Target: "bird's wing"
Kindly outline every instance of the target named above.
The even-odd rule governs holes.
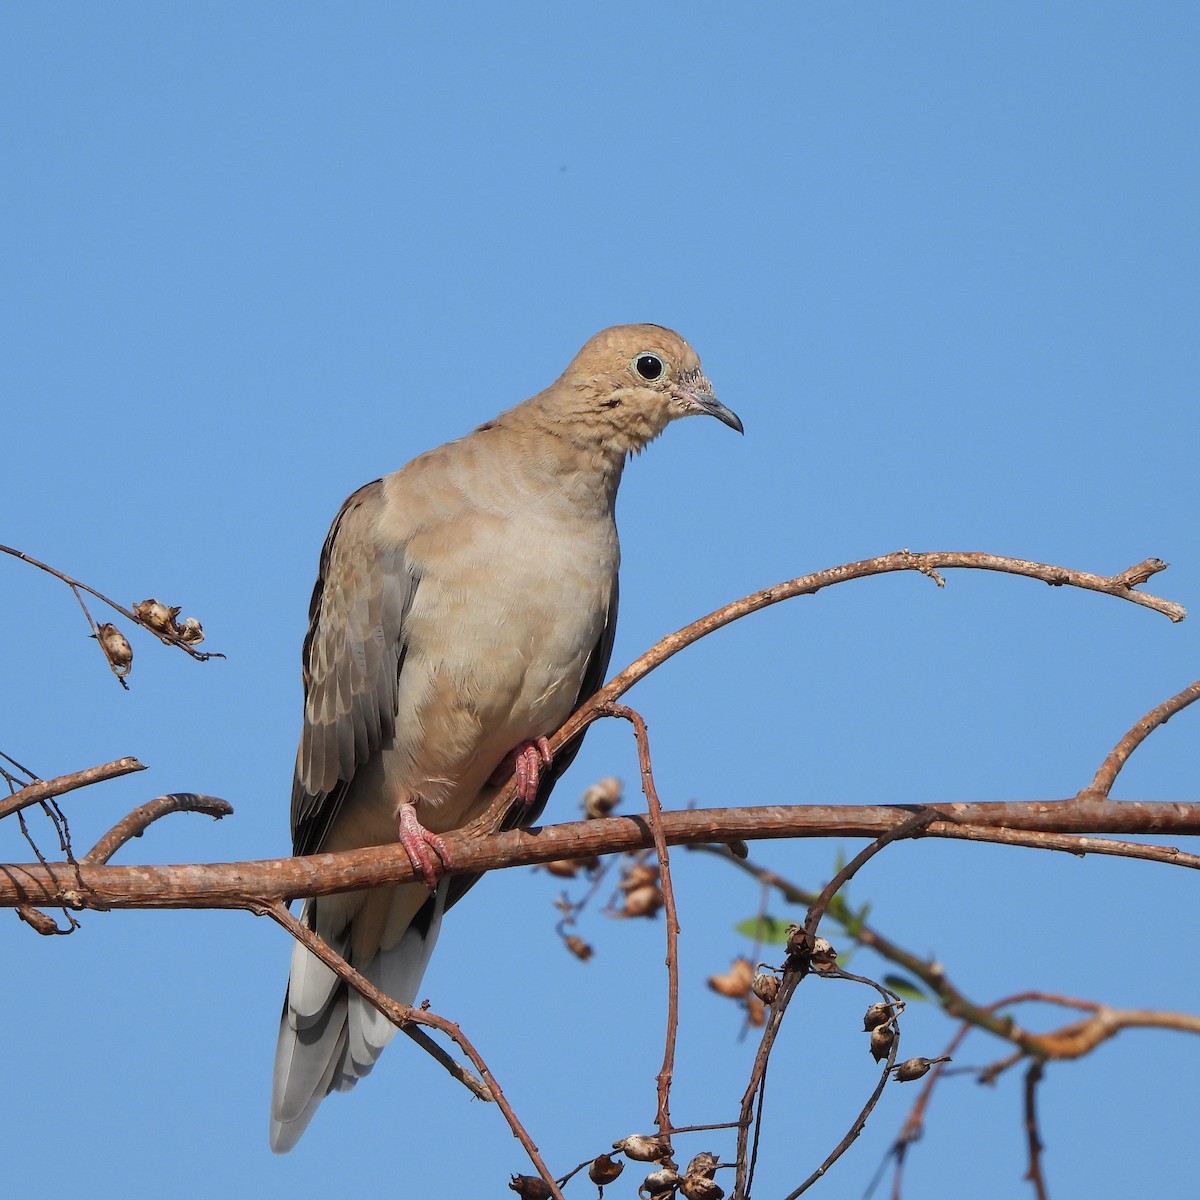
[[[319,852],[357,769],[392,738],[400,677],[406,650],[405,621],[420,579],[400,548],[386,544],[377,536],[376,527],[384,502],[383,481],[378,479],[354,492],[340,509],[325,542],[310,606],[310,625],[303,647],[304,719],[293,788],[291,818],[294,852],[299,855]]]

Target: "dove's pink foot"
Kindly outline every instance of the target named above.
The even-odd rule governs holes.
[[[449,854],[439,836],[427,830],[421,823],[412,804],[406,802],[400,806],[398,815],[399,839],[411,863],[431,890],[436,888],[437,882],[443,868],[453,865]],[[434,860],[430,850],[435,851],[440,862]]]
[[[527,741],[510,752],[489,778],[491,786],[500,786],[515,774],[517,782],[517,798],[527,805],[533,803],[537,794],[541,766],[550,766],[553,760],[548,740],[543,736],[531,741]]]

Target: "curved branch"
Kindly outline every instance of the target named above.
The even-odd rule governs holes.
[[[175,812],[199,812],[220,819],[233,813],[232,805],[220,798],[194,793],[166,794],[147,802],[131,812],[111,829],[80,859],[81,863],[106,864],[120,847],[133,838],[140,837],[153,821]]]

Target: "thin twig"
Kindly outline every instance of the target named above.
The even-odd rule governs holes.
[[[627,706],[612,704],[605,709],[608,714],[625,719],[632,724],[637,744],[642,787],[647,800],[649,819],[659,866],[665,913],[666,939],[666,963],[668,975],[668,1007],[662,1067],[657,1077],[657,1110],[655,1121],[661,1134],[670,1128],[670,1094],[678,1029],[678,944],[679,926],[674,893],[671,880],[668,849],[662,826],[662,810],[654,781],[646,724],[640,714]]]
[[[1026,1073],[1024,1088],[1024,1123],[1029,1153],[1029,1163],[1025,1178],[1032,1183],[1038,1200],[1049,1200],[1042,1169],[1041,1158],[1043,1147],[1038,1128],[1036,1104],[1036,1091],[1044,1072],[1044,1062],[1035,1059],[1030,1065]]]
[[[97,864],[107,863],[120,847],[133,838],[141,837],[150,824],[164,816],[177,812],[198,812],[220,819],[233,813],[233,806],[221,798],[195,793],[177,793],[161,796],[147,802],[131,812],[111,829],[80,859],[80,863]]]
[[[1089,787],[1085,791],[1107,798],[1118,774],[1132,753],[1153,730],[1163,725],[1174,715],[1200,698],[1200,681],[1196,681],[1143,716],[1121,739],[1102,763]]]
[[[132,756],[107,763],[48,780],[36,780],[0,801],[0,819],[35,803],[105,780],[147,769],[140,761]]]
[[[69,587],[80,604],[93,634],[97,635],[97,626],[80,594],[83,590],[139,626],[148,629],[165,644],[177,647],[198,661],[206,661],[212,658],[225,658],[223,654],[216,652],[201,652],[182,639],[161,629],[152,627],[142,620],[133,612],[92,587],[25,553],[8,546],[0,545],[0,553],[8,554],[59,579]]]
[[[899,1032],[894,1023],[898,1014],[898,1009],[891,1019],[896,1032],[889,1048],[888,1056],[879,1081],[846,1134],[816,1170],[798,1187],[787,1196],[784,1200],[795,1200],[826,1174],[830,1167],[839,1159],[862,1132],[871,1113],[877,1105],[894,1066],[899,1044]],[[815,973],[821,978],[838,978],[860,983],[873,987],[880,994],[884,1001],[896,1004],[901,1010],[904,1002],[895,994],[873,980],[866,977],[854,975],[835,967],[831,969]]]
[[[514,1135],[521,1143],[538,1173],[547,1185],[554,1200],[564,1200],[561,1192],[541,1157],[537,1147],[515,1113],[485,1061],[457,1024],[433,1012],[399,1004],[376,987],[336,952],[321,938],[296,918],[281,901],[245,906],[249,911],[268,916],[279,924],[389,1020],[401,1030],[413,1023],[440,1030],[455,1041],[476,1067]]]

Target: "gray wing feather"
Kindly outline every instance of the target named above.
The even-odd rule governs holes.
[[[403,549],[382,545],[374,527],[384,502],[381,479],[356,491],[339,510],[322,550],[319,572],[310,605],[310,624],[303,649],[304,721],[293,789],[291,821],[295,854],[317,853],[358,766],[367,761],[393,734],[400,674],[405,652],[405,622],[419,579],[406,560]]]

